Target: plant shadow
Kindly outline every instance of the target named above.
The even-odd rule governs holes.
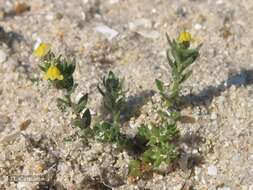
[[[220,96],[222,92],[226,91],[229,88],[234,85],[235,86],[245,86],[253,84],[253,69],[247,70],[248,69],[244,69],[239,72],[240,73],[233,74],[235,73],[230,73],[228,79],[222,82],[217,86],[209,86],[196,95],[192,94],[182,97],[183,101],[183,107],[188,105],[199,106],[203,105],[207,106],[211,104],[213,98]]]
[[[123,123],[129,121],[131,117],[138,116],[141,114],[140,111],[140,110],[150,99],[155,93],[155,91],[153,90],[146,90],[139,92],[139,93],[132,96],[129,96],[126,103],[124,104],[126,105],[123,111],[122,110],[123,116],[121,122]]]
[[[204,157],[201,152],[197,151],[193,151],[196,150],[198,150],[201,145],[201,144],[205,143],[205,139],[198,133],[200,132],[187,132],[187,133],[180,137],[179,141],[180,145],[185,145],[187,148],[187,152],[185,149],[181,148],[180,152],[180,156],[178,160],[178,164],[181,169],[183,170],[187,170],[194,169],[195,166],[200,166],[198,165],[204,164]]]
[[[12,31],[8,32],[5,31],[3,27],[0,26],[0,44],[4,43],[5,44],[11,49],[12,52],[14,48],[14,44],[17,42],[19,43],[24,39],[23,36],[17,33]]]
[[[122,114],[120,120],[121,126],[122,126],[133,117],[135,116],[139,116],[141,114],[140,111],[141,107],[144,106],[155,93],[155,91],[151,90],[144,90],[137,94],[132,96],[129,96],[126,101],[122,110]],[[101,115],[99,116],[102,118],[104,118],[109,121],[111,120],[110,115],[104,105],[103,100],[99,108],[99,110]]]

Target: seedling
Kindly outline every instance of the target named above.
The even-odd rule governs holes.
[[[177,128],[177,123],[180,118],[180,114],[179,110],[177,106],[181,96],[180,95],[181,87],[182,83],[188,79],[193,71],[186,69],[191,65],[192,65],[199,55],[199,51],[201,44],[194,48],[190,48],[192,39],[190,33],[186,32],[182,32],[179,36],[177,40],[171,40],[167,34],[167,40],[170,47],[167,51],[167,59],[169,64],[171,68],[172,80],[170,86],[165,86],[164,82],[158,79],[155,80],[156,85],[158,90],[161,97],[161,109],[157,110],[159,116],[159,120],[155,123],[146,124],[142,124],[138,131],[138,135],[146,140],[146,148],[143,154],[137,159],[133,161],[130,165],[130,176],[136,177],[142,175],[142,169],[143,165],[150,166],[150,168],[154,170],[159,169],[160,165],[164,163],[168,164],[173,162],[177,158],[179,154],[178,149],[175,142],[176,142],[179,136],[179,131]]]
[[[103,107],[105,108],[105,112],[109,114],[109,118],[98,123],[94,126],[94,131],[96,131],[96,133],[97,139],[103,142],[120,143],[121,143],[122,138],[120,132],[120,118],[125,102],[125,93],[126,93],[123,89],[123,80],[116,77],[114,73],[111,70],[108,75],[108,76],[103,78],[102,86],[98,85],[98,89],[100,93],[103,97]]]
[[[35,50],[34,55],[41,58],[41,63],[39,66],[42,71],[43,71],[44,75],[44,79],[49,81],[54,87],[60,90],[64,90],[65,94],[64,97],[56,99],[58,108],[63,112],[70,108],[73,113],[74,113],[75,117],[72,122],[73,125],[80,128],[82,130],[86,129],[90,125],[91,121],[91,116],[90,111],[86,107],[88,100],[88,93],[82,96],[77,103],[72,101],[72,95],[75,91],[78,85],[74,80],[73,76],[76,66],[76,62],[74,58],[65,58],[61,56],[56,56],[50,49],[50,44],[41,43]]]

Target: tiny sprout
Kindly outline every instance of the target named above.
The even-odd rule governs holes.
[[[33,53],[34,55],[35,56],[39,58],[42,58],[46,56],[49,52],[51,48],[51,45],[47,43],[43,43],[43,42],[39,44],[35,49]]]
[[[119,79],[111,70],[106,78],[105,76],[103,79],[102,87],[101,88],[98,84],[98,89],[101,94],[103,97],[103,105],[105,109],[110,116],[110,117],[108,121],[103,121],[95,125],[94,129],[96,132],[97,139],[103,142],[109,142],[116,143],[120,144],[122,139],[121,137],[120,130],[120,117],[122,113],[122,109],[125,103],[125,92],[123,89],[123,80]]]
[[[72,95],[76,89],[78,85],[74,82],[73,74],[75,70],[76,63],[75,59],[71,58],[65,58],[61,56],[57,56],[50,50],[50,46],[42,42],[36,49],[34,53],[36,56],[41,57],[41,63],[39,66],[42,71],[43,71],[44,75],[44,79],[49,81],[53,86],[60,90],[64,90],[65,94],[64,97],[56,99],[58,108],[63,112],[70,108],[74,116],[72,122],[73,126],[78,127],[83,134],[90,125],[91,121],[91,117],[90,110],[86,108],[88,100],[88,94],[83,95],[77,102],[72,102]]]
[[[103,97],[103,101],[104,107],[109,114],[110,112],[110,117],[113,121],[114,124],[118,124],[119,122],[119,118],[122,110],[125,103],[125,93],[126,93],[123,89],[123,84],[124,80],[120,79],[111,71],[110,71],[108,75],[108,76],[103,78],[103,84],[102,89],[99,85],[97,86],[99,91]]]

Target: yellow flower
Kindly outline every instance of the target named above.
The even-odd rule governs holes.
[[[178,37],[177,41],[180,43],[189,42],[193,40],[191,34],[189,32],[183,31],[183,33],[182,31]]]
[[[48,69],[44,77],[45,80],[63,80],[64,78],[60,71],[56,66],[52,65],[48,68]]]
[[[35,56],[41,58],[47,55],[47,54],[50,50],[51,45],[47,43],[40,43],[35,49],[33,53],[34,55]]]

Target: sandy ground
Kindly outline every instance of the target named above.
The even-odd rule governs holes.
[[[35,189],[104,189],[127,190],[135,189],[166,190],[180,190],[186,181],[184,190],[253,190],[253,86],[253,47],[252,37],[253,31],[253,2],[249,0],[52,0],[29,0],[23,2],[31,8],[14,10],[16,0],[0,0],[0,139],[0,189],[20,189],[24,190]],[[100,102],[101,98],[96,88],[97,83],[110,70],[125,78],[129,105],[129,120],[123,124],[122,130],[134,134],[140,122],[147,122],[152,115],[152,102],[156,102],[157,96],[154,79],[159,78],[167,82],[171,79],[166,61],[165,52],[167,47],[165,33],[175,37],[183,29],[189,30],[195,37],[198,42],[203,42],[204,46],[201,50],[201,56],[193,67],[193,74],[186,83],[183,90],[187,104],[182,113],[192,118],[190,123],[180,123],[182,147],[186,153],[179,159],[180,167],[174,171],[164,175],[156,174],[150,179],[143,179],[132,185],[127,181],[128,165],[132,157],[126,152],[117,152],[114,147],[94,142],[85,145],[78,139],[66,143],[64,139],[77,131],[70,126],[70,114],[62,114],[56,107],[55,98],[61,96],[61,92],[49,87],[46,81],[41,81],[41,74],[38,68],[39,60],[32,55],[34,45],[39,41],[50,42],[55,52],[76,56],[78,67],[74,77],[79,84],[76,96],[89,92],[90,96],[89,105],[95,117],[99,114]],[[31,175],[30,182],[19,179],[15,182],[14,177]],[[30,119],[31,123],[26,130],[19,131],[24,126]],[[46,173],[46,183],[39,182]],[[193,164],[193,169],[187,169]]]

